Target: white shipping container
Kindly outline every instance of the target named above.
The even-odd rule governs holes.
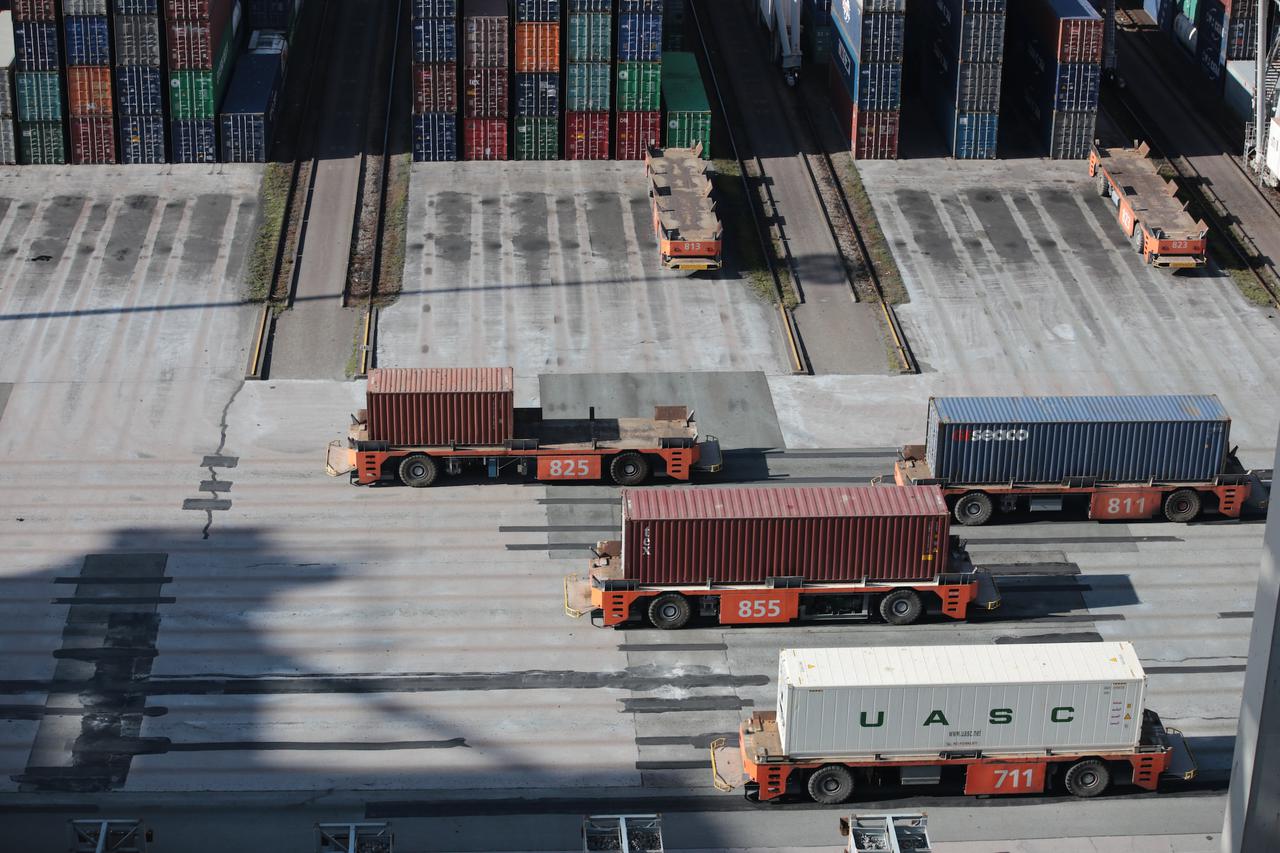
[[[15,81],[15,46],[11,11],[3,10],[0,14],[0,116],[16,116],[16,109],[14,89]]]
[[[1027,752],[1127,750],[1136,746],[1141,732],[1145,675],[1132,644],[1126,642],[1006,645],[812,649],[783,650],[780,654],[777,720],[783,753],[794,759],[926,755],[946,752],[1023,753]]]

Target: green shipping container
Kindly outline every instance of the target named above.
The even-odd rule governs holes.
[[[196,120],[217,118],[218,108],[232,72],[239,42],[239,31],[234,25],[227,25],[212,70],[172,70],[169,75],[171,120]],[[238,22],[239,16],[233,16],[233,22]]]
[[[618,66],[617,79],[617,111],[658,111],[661,107],[661,90],[662,62],[620,62]]]
[[[608,13],[569,13],[566,42],[567,48],[567,61],[572,62],[590,62],[609,61],[612,57],[612,15]]]
[[[583,112],[588,111],[608,111],[611,107],[611,69],[608,63],[569,63],[566,67],[566,88],[565,111]]]
[[[559,120],[555,117],[516,117],[515,122],[515,137],[514,160],[560,160],[559,139]]]
[[[709,159],[711,155],[711,111],[696,58],[691,52],[668,52],[663,55],[661,85],[665,118],[664,146],[690,148],[700,142],[703,150],[702,156]]]
[[[18,71],[16,77],[17,119],[22,122],[61,122],[63,117],[62,108],[62,94],[59,73],[55,71],[47,72],[38,72]]]
[[[19,123],[18,137],[20,162],[24,164],[41,165],[63,165],[67,162],[63,124],[50,122]]]

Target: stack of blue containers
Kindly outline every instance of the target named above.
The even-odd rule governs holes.
[[[925,92],[945,138],[949,154],[957,159],[992,159],[996,157],[1007,0],[935,0],[923,14],[928,34],[924,63]]]
[[[220,162],[266,162],[274,135],[275,121],[286,76],[288,44],[285,30],[257,30],[252,33],[248,46],[238,60],[219,113]]]
[[[120,143],[120,160],[126,164],[159,164],[167,161],[166,125],[164,119],[164,70],[163,29],[159,0],[114,0],[115,56],[115,76]]]
[[[411,84],[413,103],[413,158],[415,162],[459,160],[459,135],[457,107],[458,93],[458,0],[411,0],[412,55],[411,60]]]

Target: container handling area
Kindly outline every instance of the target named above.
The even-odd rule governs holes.
[[[1279,851],[1280,517],[1269,516],[1280,423],[1280,0],[0,0],[0,791],[0,853],[521,853],[1266,852]]]

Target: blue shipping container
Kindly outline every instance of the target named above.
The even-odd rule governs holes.
[[[114,13],[120,15],[159,15],[159,0],[115,0],[114,7]]]
[[[57,71],[61,63],[57,24],[52,22],[35,22],[23,21],[13,23],[15,50],[15,60],[18,71]]]
[[[73,66],[111,66],[111,45],[107,18],[102,16],[72,16],[64,18],[66,41],[67,64]]]
[[[459,9],[459,0],[411,0],[411,15],[412,19],[425,18],[457,18]]]
[[[283,56],[279,53],[245,53],[239,58],[219,115],[222,162],[266,162],[273,133],[284,69]]]
[[[560,109],[560,75],[556,73],[519,73],[515,75],[516,116],[558,116]]]
[[[413,62],[425,64],[430,63],[457,62],[458,58],[457,39],[457,24],[453,19],[424,18],[413,21],[413,43],[412,50]]]
[[[856,55],[860,56],[864,49],[875,50],[880,49],[875,43],[867,41],[867,34],[888,26],[891,40],[894,29],[903,25],[892,22],[864,22],[864,18],[885,16],[902,20],[906,9],[906,0],[837,0],[830,8],[830,15],[835,28]]]
[[[1222,62],[1224,29],[1226,24],[1226,12],[1220,0],[1202,0],[1200,11],[1200,19],[1196,27],[1197,36],[1196,47],[1197,57],[1205,74],[1212,80],[1222,82],[1225,69]]]
[[[211,119],[173,121],[171,127],[173,163],[217,163],[218,148],[217,144],[216,121]]]
[[[954,97],[959,112],[998,112],[1001,100],[1001,82],[1003,66],[997,63],[963,63],[951,61],[952,72],[950,81],[953,88],[949,95]]]
[[[628,13],[649,12],[659,12],[663,11],[663,0],[619,0],[619,12],[624,14]]]
[[[950,485],[1007,484],[1059,484],[1070,478],[1091,478],[1103,483],[1174,482],[1207,482],[1222,473],[1229,446],[1230,419],[1215,396],[1182,395],[1142,397],[959,397],[930,399],[926,459],[934,476]]]
[[[901,108],[901,97],[903,66],[899,63],[860,64],[841,34],[836,40],[836,49],[833,55],[833,61],[852,100],[860,110],[874,111],[895,110]]]
[[[136,116],[158,116],[163,114],[164,94],[163,76],[159,68],[147,66],[122,66],[115,69],[118,111],[124,114]]]
[[[165,124],[162,116],[156,115],[135,116],[131,115],[121,115],[119,119],[121,161],[126,164],[154,164],[166,162],[165,132]]]
[[[997,153],[998,123],[999,117],[997,113],[959,112],[952,110],[952,119],[946,126],[948,148],[955,159],[995,159]]]
[[[414,115],[413,157],[415,162],[454,161],[458,160],[458,122],[457,115],[453,113],[431,113],[427,114]]]
[[[975,0],[938,0],[931,13],[935,30],[948,46],[951,54],[967,62],[1001,62],[1004,51],[1006,16],[1001,2],[995,7],[979,9],[964,8],[975,4]]]
[[[559,22],[561,18],[561,5],[560,0],[516,0],[515,6],[516,18],[517,22]]]
[[[633,13],[618,16],[618,59],[625,62],[642,61],[660,61],[662,40],[662,15],[658,13]]]

